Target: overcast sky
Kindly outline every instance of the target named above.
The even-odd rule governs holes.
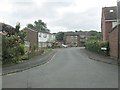
[[[52,34],[53,32],[66,31],[85,30],[95,30],[100,31],[101,19],[101,11],[102,7],[116,6],[117,4],[117,0],[1,0],[0,5],[0,22],[3,22],[10,25],[15,26],[17,22],[20,22],[21,24],[21,29],[27,25],[28,23],[32,23],[36,20],[40,19],[47,23],[47,27],[51,30]]]

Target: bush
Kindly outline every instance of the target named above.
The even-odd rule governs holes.
[[[103,55],[109,55],[109,45],[108,41],[104,41],[103,43],[103,41],[95,40],[90,40],[86,42],[85,45],[86,49],[87,49],[94,52],[99,53]],[[105,51],[100,49],[103,47],[108,49]]]
[[[24,55],[25,54],[24,49],[24,44],[22,44],[21,39],[18,39],[20,38],[16,35],[10,35],[12,36],[7,37],[9,36],[3,36],[2,39],[3,43],[2,41],[2,62],[3,64],[12,63],[17,63],[22,59],[20,59],[22,55]]]

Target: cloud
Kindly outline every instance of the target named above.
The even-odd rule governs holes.
[[[32,23],[36,20],[41,19],[46,23],[47,23],[48,28],[51,29],[52,32],[57,32],[63,30],[63,31],[81,29],[86,30],[91,29],[100,30],[101,11],[101,8],[105,6],[112,6],[117,4],[118,3],[114,1],[116,0],[90,0],[92,1],[88,0],[2,0],[0,4],[0,14],[1,16],[0,21],[3,22],[7,23],[11,25],[15,26],[16,22],[21,22],[21,27],[25,27],[27,23]]]
[[[88,9],[84,12],[80,12],[76,14],[77,13],[74,13],[70,12],[63,16],[61,19],[51,22],[51,25],[54,26],[54,25],[57,26],[62,26],[68,28],[68,30],[73,30],[78,29],[76,30],[82,29],[87,30],[94,29],[99,30],[100,26],[99,25],[100,21],[99,17],[100,19],[101,13],[99,11],[100,8],[92,7],[94,8],[90,8]]]

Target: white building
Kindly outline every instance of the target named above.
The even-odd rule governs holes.
[[[39,47],[48,47],[46,46],[51,47],[52,45],[52,44],[55,40],[55,35],[48,32],[38,32],[38,41]]]

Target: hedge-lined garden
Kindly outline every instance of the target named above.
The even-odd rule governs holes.
[[[100,33],[96,32],[97,33],[93,35],[93,31],[92,33],[87,39],[86,43],[85,44],[85,48],[90,51],[98,53],[104,55],[108,56],[109,54],[109,42],[107,41],[102,41],[100,38]],[[101,49],[103,48],[106,48],[106,50]],[[95,32],[94,31],[94,33],[95,33]]]
[[[108,41],[102,42],[104,41],[97,41],[93,40],[93,41],[86,42],[85,46],[86,48],[87,49],[94,52],[104,55],[108,56],[109,54],[109,45]],[[106,48],[106,50],[102,50],[102,48]]]

